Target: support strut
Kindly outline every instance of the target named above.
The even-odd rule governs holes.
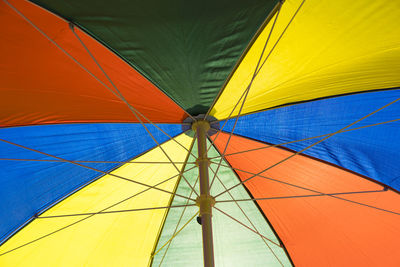
[[[196,132],[198,148],[198,154],[197,163],[199,170],[199,176],[200,196],[196,199],[196,203],[199,207],[200,211],[200,217],[202,229],[203,250],[204,266],[207,267],[214,267],[213,235],[212,234],[212,208],[215,203],[215,199],[210,195],[209,184],[209,175],[208,170],[210,162],[207,156],[207,141],[206,132],[210,129],[210,125],[208,121],[203,120],[199,120],[192,124],[192,129]]]

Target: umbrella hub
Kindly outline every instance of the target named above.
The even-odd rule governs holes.
[[[186,133],[184,134],[191,135],[191,133],[187,131],[191,129],[196,132],[196,124],[201,121],[208,122],[209,126],[207,128],[207,133],[210,137],[211,136],[217,132],[220,128],[219,121],[214,117],[210,115],[206,116],[205,114],[201,114],[194,117],[187,117],[183,122],[182,127],[182,131]]]

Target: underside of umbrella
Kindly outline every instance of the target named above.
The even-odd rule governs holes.
[[[0,87],[0,266],[399,266],[398,244],[400,237],[400,123],[400,4],[396,1],[239,0],[171,1],[99,1],[1,0]]]

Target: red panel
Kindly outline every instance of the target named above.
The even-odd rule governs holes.
[[[293,261],[296,266],[400,266],[400,256],[398,252],[400,236],[400,216],[345,201],[328,196],[267,200],[257,201],[284,243]],[[382,186],[355,174],[317,160],[302,155],[298,155],[285,162],[261,174],[266,177],[312,189],[324,193],[332,193],[377,190],[383,190]],[[234,168],[253,173],[258,173],[294,153],[278,148],[268,148],[250,152],[227,156],[228,161]],[[245,184],[255,198],[261,198],[279,196],[309,195],[314,193],[304,189],[300,189],[261,177],[254,177]],[[389,190],[380,192],[346,195],[340,197],[400,213],[400,194]],[[267,145],[234,135],[229,143],[227,154],[251,149]],[[215,142],[219,151],[223,151],[226,142],[229,135],[222,133]],[[242,181],[252,176],[247,173],[237,171]]]
[[[84,122],[133,122],[137,121],[126,105],[90,75],[1,0],[0,5],[1,39],[0,48],[0,86],[1,90],[0,105],[0,126],[8,126],[55,123]],[[130,66],[98,42],[81,31],[75,30],[131,105],[137,109],[154,122],[179,122],[186,116],[182,109]],[[112,88],[108,81],[70,30],[68,23],[56,16],[26,1],[8,1],[64,49],[101,80]]]

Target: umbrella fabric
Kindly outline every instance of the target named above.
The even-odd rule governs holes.
[[[99,1],[1,0],[0,7],[1,37],[0,48],[0,266],[203,266],[201,226],[195,221],[199,210],[194,201],[198,194],[197,141],[189,119],[203,113],[214,120],[207,142],[211,195],[217,199],[212,216],[215,266],[400,266],[397,250],[400,233],[400,163],[399,159],[400,113],[400,5],[395,1],[319,1],[315,0],[187,1]]]

